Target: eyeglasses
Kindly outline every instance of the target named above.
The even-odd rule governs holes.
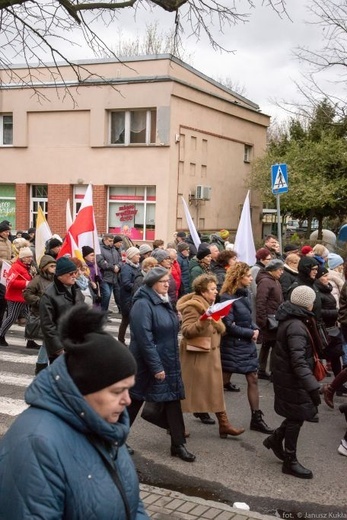
[[[168,280],[160,280],[156,283],[168,284],[171,282]]]

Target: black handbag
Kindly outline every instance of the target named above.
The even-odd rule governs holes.
[[[169,427],[165,411],[164,402],[145,402],[141,415],[143,419],[161,428],[165,429],[169,429]]]
[[[27,319],[25,327],[25,338],[33,340],[38,339],[43,339],[43,335],[41,329],[40,321],[40,317],[32,314],[29,314],[27,318]]]
[[[267,318],[267,324],[268,330],[273,331],[277,330],[278,328],[279,323],[277,319],[276,320],[275,315],[268,315]]]

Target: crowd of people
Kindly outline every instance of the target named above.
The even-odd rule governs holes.
[[[106,233],[102,238],[98,255],[91,246],[84,246],[81,251],[83,259],[58,255],[63,242],[56,235],[48,241],[45,253],[37,265],[34,253],[34,229],[30,238],[22,237],[9,241],[10,226],[2,221],[0,225],[0,259],[11,263],[6,287],[0,285],[0,346],[7,346],[6,334],[12,324],[21,319],[38,323],[36,334],[28,339],[28,348],[39,348],[35,379],[25,395],[30,407],[8,432],[0,447],[0,460],[8,463],[0,472],[0,489],[8,489],[18,460],[12,452],[23,439],[40,435],[34,424],[41,418],[45,426],[47,410],[55,415],[56,427],[63,435],[51,445],[49,438],[54,433],[47,424],[43,430],[48,449],[58,450],[68,428],[72,429],[73,447],[81,442],[83,447],[75,457],[87,455],[93,467],[111,452],[113,463],[105,471],[111,474],[129,518],[147,518],[141,503],[128,489],[124,490],[113,473],[118,466],[123,476],[126,456],[134,452],[126,443],[127,433],[143,407],[143,419],[147,405],[151,404],[151,421],[167,429],[171,439],[170,454],[186,462],[194,462],[198,456],[188,450],[184,414],[190,413],[204,424],[213,425],[217,422],[221,438],[243,435],[245,428],[232,425],[226,410],[225,392],[239,392],[240,388],[232,382],[232,374],[244,374],[247,384],[247,396],[250,409],[250,430],[268,435],[262,443],[281,460],[283,473],[306,479],[314,477],[297,459],[298,437],[304,421],[319,422],[318,408],[322,394],[328,406],[334,407],[334,395],[347,396],[347,267],[342,257],[320,244],[300,246],[287,244],[282,255],[275,235],[266,236],[262,247],[256,251],[253,266],[240,261],[226,230],[202,239],[199,246],[182,230],[166,246],[163,240],[124,248],[122,236]],[[258,379],[272,381],[274,389],[274,409],[284,420],[278,427],[268,425],[260,406]],[[46,497],[49,502],[54,495],[55,507],[61,508],[61,498],[66,491],[59,479],[71,461],[68,456],[47,469],[56,474]],[[109,318],[109,308],[112,296],[121,320],[116,341],[101,328]],[[315,366],[322,361],[333,379],[329,385],[322,385],[315,376]],[[224,305],[229,309],[223,317],[211,315],[213,303]],[[347,456],[347,431],[338,448],[339,454]],[[30,458],[39,448],[33,444],[26,451]],[[17,510],[25,511],[29,504],[21,499]],[[58,379],[62,379],[51,396],[48,391]],[[130,468],[124,478],[135,482]],[[74,494],[72,490],[68,507],[74,508]],[[130,328],[130,343],[126,344],[126,330]],[[117,395],[114,410],[111,395]],[[93,507],[94,494],[87,498]],[[89,320],[84,331],[78,329]],[[71,404],[63,398],[66,391]],[[340,408],[347,415],[346,404]],[[41,465],[39,457],[34,464]],[[21,494],[20,485],[15,492]]]

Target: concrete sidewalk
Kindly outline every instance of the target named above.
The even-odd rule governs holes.
[[[206,500],[196,497],[192,497],[173,491],[142,484],[140,485],[141,493],[141,497],[145,505],[147,512],[152,519],[161,520],[177,519],[186,520],[208,519],[211,520],[249,520],[247,519],[269,520],[275,517],[228,506],[223,503]]]

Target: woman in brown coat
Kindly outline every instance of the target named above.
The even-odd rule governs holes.
[[[177,310],[182,314],[182,332],[183,338],[180,345],[181,366],[186,398],[182,402],[182,411],[194,413],[199,418],[209,418],[208,412],[214,412],[218,418],[220,438],[225,438],[229,435],[236,436],[244,432],[244,428],[235,428],[228,421],[224,399],[223,382],[219,347],[221,336],[225,329],[224,325],[221,320],[215,321],[211,318],[204,320],[199,319],[214,302],[217,294],[217,288],[215,275],[203,274],[195,279],[193,283],[194,292],[184,296],[177,302]],[[201,422],[213,423],[212,419]]]

